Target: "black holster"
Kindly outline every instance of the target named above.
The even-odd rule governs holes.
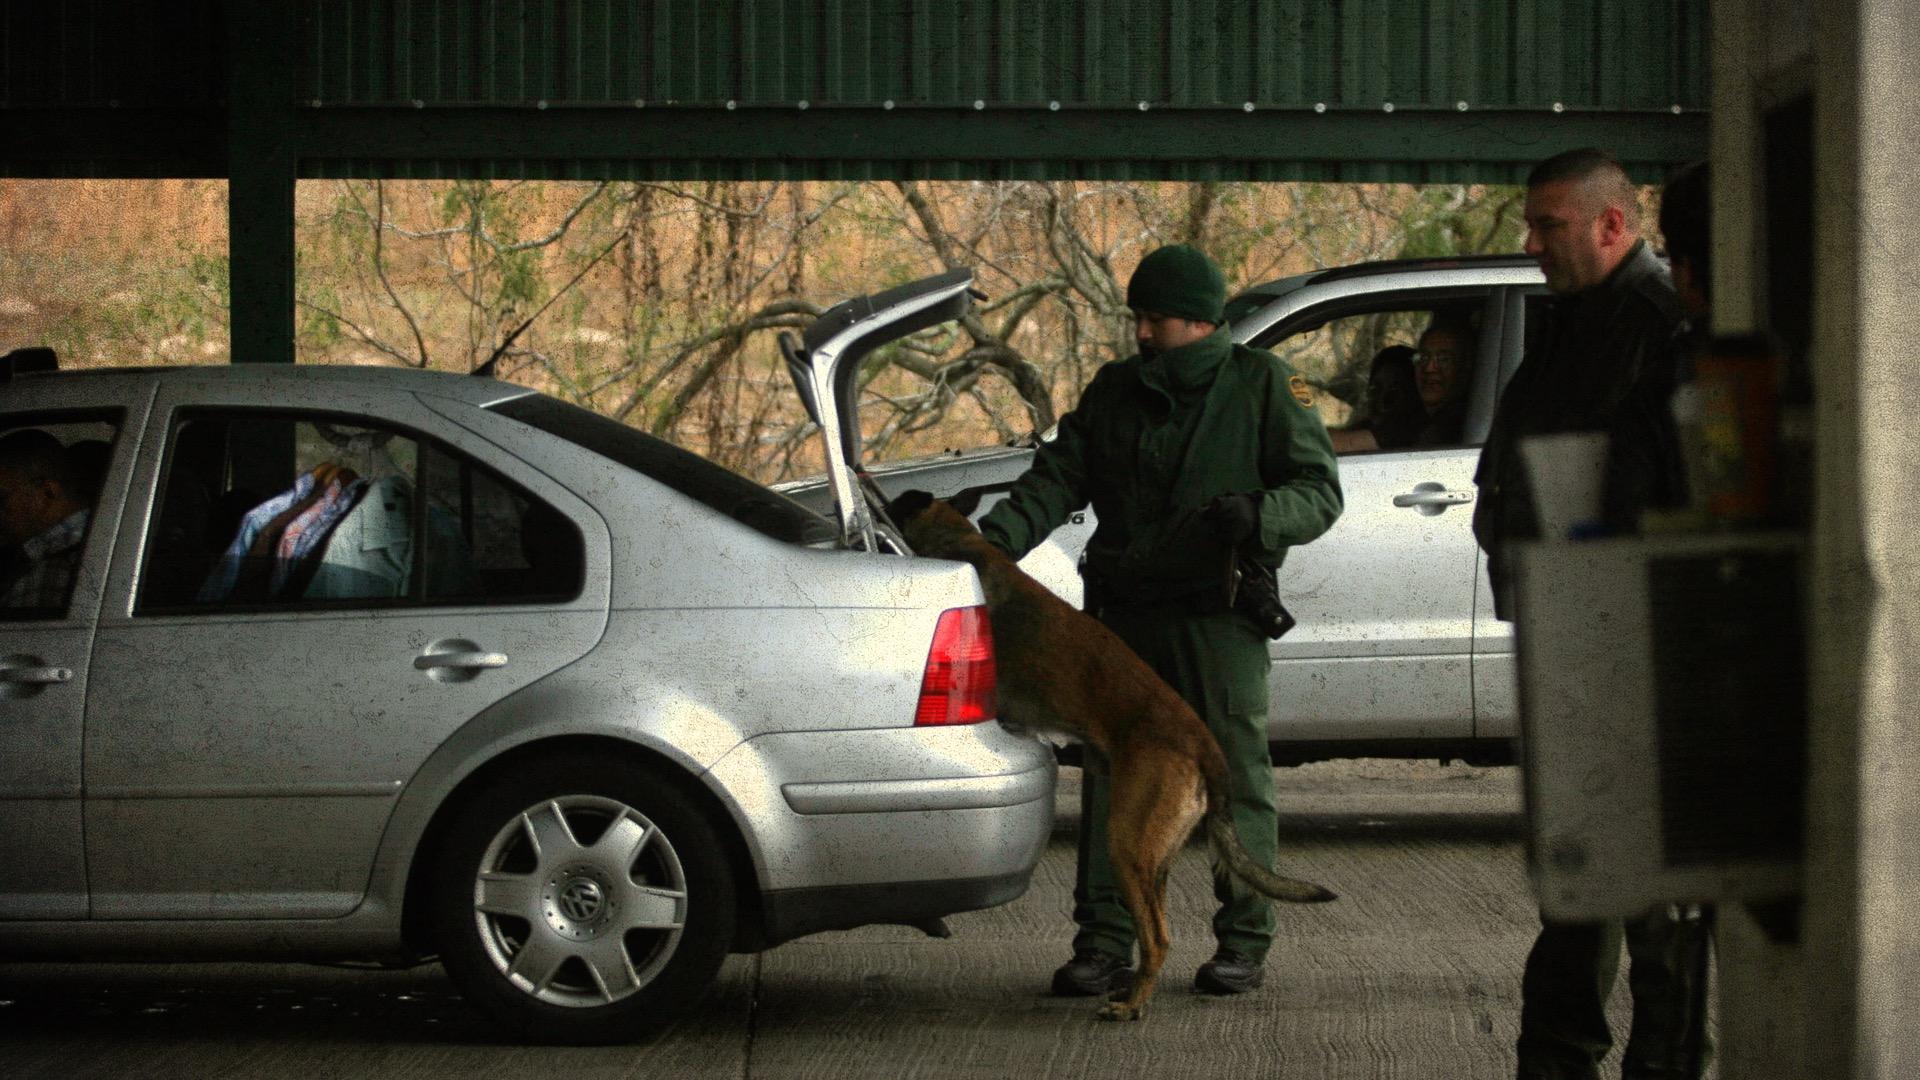
[[[1278,640],[1296,625],[1296,621],[1281,601],[1278,594],[1276,570],[1246,555],[1235,554],[1229,579],[1228,600],[1231,609],[1249,619],[1269,639]]]

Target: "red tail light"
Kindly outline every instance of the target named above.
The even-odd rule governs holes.
[[[925,668],[915,718],[915,726],[970,724],[993,718],[997,712],[995,652],[986,608],[982,606],[950,609],[940,615]]]

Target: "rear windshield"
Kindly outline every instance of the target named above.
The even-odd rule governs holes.
[[[531,394],[496,405],[493,411],[564,439],[643,474],[776,540],[805,545],[832,542],[838,534],[831,522],[794,501],[695,454],[586,409],[543,395]]]

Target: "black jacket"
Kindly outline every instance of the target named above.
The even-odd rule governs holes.
[[[1606,479],[1605,523],[1620,531],[1634,530],[1642,507],[1673,504],[1681,497],[1682,468],[1668,408],[1683,312],[1667,270],[1642,240],[1604,282],[1582,292],[1549,300],[1545,334],[1527,355],[1502,394],[1476,472],[1475,535],[1486,552],[1497,617],[1513,618],[1508,541],[1538,538],[1536,515],[1518,449],[1522,437],[1556,432],[1603,431],[1613,434]]]
[[[1467,409],[1463,398],[1444,405],[1433,414],[1421,416],[1412,445],[1419,447],[1450,446],[1458,444],[1462,441]]]

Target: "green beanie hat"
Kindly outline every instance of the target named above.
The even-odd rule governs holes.
[[[1127,305],[1136,312],[1150,311],[1170,316],[1218,324],[1222,322],[1226,290],[1223,272],[1205,253],[1188,245],[1171,245],[1157,249],[1144,257],[1130,279],[1127,290]]]

